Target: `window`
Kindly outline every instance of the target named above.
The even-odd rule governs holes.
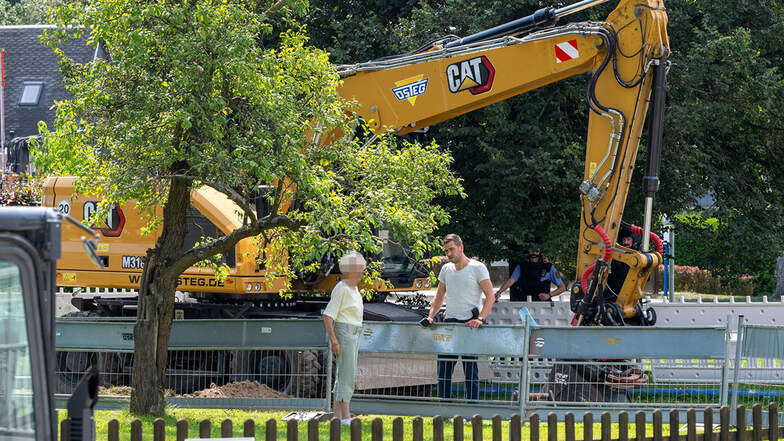
[[[38,105],[43,87],[43,82],[39,81],[24,81],[22,93],[19,101],[19,105],[26,105],[33,106]]]
[[[25,322],[25,313],[19,269],[16,265],[6,261],[0,261],[0,440],[32,438],[34,427],[31,375],[32,369]]]

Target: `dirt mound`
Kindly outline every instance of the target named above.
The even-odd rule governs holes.
[[[273,389],[264,384],[254,381],[246,381],[248,380],[230,383],[220,386],[213,384],[207,389],[196,391],[191,394],[182,395],[183,397],[218,398],[230,398],[234,397],[241,398],[292,398],[286,394]]]
[[[113,386],[109,387],[99,386],[98,391],[99,395],[124,396],[130,396],[132,392],[132,388],[129,386]]]

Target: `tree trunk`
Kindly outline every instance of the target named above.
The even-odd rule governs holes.
[[[172,325],[174,298],[179,274],[172,271],[175,262],[181,255],[186,231],[185,216],[190,200],[190,187],[187,180],[176,178],[171,181],[167,201],[164,207],[162,233],[156,244],[155,248],[148,251],[139,290],[137,316],[134,332],[134,361],[132,370],[130,412],[137,415],[163,415],[165,411],[164,391],[169,339]]]

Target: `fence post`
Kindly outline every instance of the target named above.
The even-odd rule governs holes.
[[[233,437],[233,424],[231,420],[227,418],[221,422],[221,427],[220,431],[221,433],[221,437],[225,438],[229,438]]]
[[[738,394],[739,388],[739,384],[738,384],[740,372],[742,351],[743,335],[745,328],[743,315],[738,315],[738,321],[736,337],[736,346],[734,366],[733,377],[732,403],[731,408],[733,409],[737,409]],[[735,412],[731,415],[733,419],[731,423],[736,423],[735,416]]]
[[[443,418],[438,415],[433,417],[432,423],[433,431],[433,441],[444,441],[444,429]]]
[[[704,432],[703,439],[706,440],[713,440],[713,409],[709,407],[704,409],[703,422],[703,434]]]
[[[412,421],[412,437],[413,441],[424,441],[424,431],[423,418],[420,416],[415,416]]]
[[[736,414],[736,424],[737,440],[744,440],[745,431],[746,425],[746,409],[744,405],[739,405],[736,409],[735,416]]]
[[[761,441],[762,437],[762,411],[761,404],[758,403],[753,406],[752,411],[752,418],[753,416],[752,425],[753,429],[752,436],[752,441]]]
[[[119,441],[119,422],[117,419],[113,419],[108,422],[107,433],[107,437],[108,441]]]
[[[206,419],[202,419],[200,422],[199,427],[199,438],[204,439],[210,438],[211,436],[211,424],[210,420]]]
[[[645,441],[646,437],[646,415],[644,411],[637,411],[635,415],[635,441]]]
[[[295,419],[291,419],[287,421],[286,433],[287,441],[298,441],[298,423]]]
[[[657,409],[653,413],[653,441],[663,441],[663,430],[662,415],[661,411]]]
[[[393,441],[403,441],[404,437],[404,423],[402,417],[397,417],[393,419],[393,424],[392,431]]]
[[[612,424],[611,417],[609,412],[606,411],[601,414],[601,437],[602,441],[612,441]]]
[[[131,441],[142,441],[142,425],[141,421],[137,418],[132,421],[130,426],[131,434]]]
[[[530,315],[526,314],[524,325],[523,347],[523,351],[521,359],[521,368],[519,384],[520,416],[522,417],[526,414],[526,410],[528,397],[528,392],[530,388],[528,376],[529,355],[530,335],[531,330],[530,321]]]
[[[771,401],[768,405],[768,440],[779,440],[779,406],[775,402]]]
[[[510,432],[509,441],[521,441],[522,435],[522,417],[518,414],[514,414],[511,419],[509,427]]]
[[[313,418],[308,421],[307,432],[308,430],[308,441],[319,441],[319,422],[317,418]]]
[[[266,421],[265,434],[265,441],[277,441],[277,421],[273,418],[271,418]]]
[[[584,431],[583,440],[588,441],[593,441],[593,414],[587,411],[584,415],[583,419]]]
[[[565,437],[566,441],[576,441],[575,422],[575,418],[573,412],[569,412],[565,414]]]
[[[350,441],[361,441],[362,429],[362,423],[360,419],[355,417],[351,419],[349,430],[350,428]]]
[[[183,441],[188,438],[188,424],[187,420],[183,419],[179,419],[176,424],[176,437],[177,441]]]
[[[621,411],[618,416],[618,419],[619,441],[629,441],[628,432],[629,427],[628,426],[628,413],[625,411]]]
[[[529,422],[529,437],[530,441],[539,441],[540,437],[539,416],[537,413],[530,415]]]
[[[731,316],[729,313],[726,317],[725,330],[725,348],[724,361],[721,373],[720,396],[720,406],[723,407],[728,405],[728,393],[730,354],[731,336]]]
[[[719,441],[729,441],[730,419],[730,410],[728,406],[723,406],[720,410],[720,426]]]
[[[165,441],[165,433],[166,425],[165,421],[161,418],[156,418],[153,423],[153,441]]]
[[[502,441],[502,419],[500,415],[497,414],[492,417],[492,441]]]
[[[464,420],[462,416],[457,415],[453,419],[453,441],[464,441]]]
[[[547,417],[547,421],[548,441],[557,441],[557,416],[554,412],[550,412]]]
[[[377,418],[373,419],[371,423],[371,441],[383,441],[383,422],[381,418],[377,417]]]
[[[670,410],[669,418],[670,440],[675,440],[679,439],[679,430],[680,426],[679,417],[679,412],[675,409]]]
[[[480,415],[476,414],[471,418],[472,432],[472,437],[473,441],[483,441],[482,438],[483,420]]]
[[[336,418],[332,418],[330,422],[329,441],[340,441],[341,435],[341,424],[340,419]]]
[[[696,412],[694,408],[691,408],[687,410],[686,418],[687,416],[687,441],[697,441],[697,435],[696,431],[697,429],[696,416]]]
[[[251,419],[249,418],[244,421],[243,428],[243,436],[246,437],[250,437],[255,439],[255,422]]]

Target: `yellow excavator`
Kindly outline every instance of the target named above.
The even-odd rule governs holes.
[[[559,8],[546,7],[520,19],[462,38],[446,37],[411,53],[336,68],[343,81],[339,93],[356,104],[355,111],[375,136],[390,132],[403,135],[575,75],[589,72],[585,97],[590,110],[583,182],[574,183],[582,202],[576,284],[572,292],[573,325],[649,325],[655,323],[655,313],[641,305],[641,288],[662,260],[659,237],[651,233],[652,198],[657,190],[669,48],[666,10],[662,0],[621,0],[605,21],[559,24],[560,19],[608,0],[585,0]],[[178,290],[196,292],[205,303],[177,303],[176,318],[200,318],[227,311],[232,301],[242,307],[231,311],[232,318],[297,316],[298,304],[284,304],[285,312],[271,311],[282,304],[276,297],[283,280],[269,280],[251,252],[256,246],[250,238],[238,243],[234,252],[224,257],[232,270],[224,281],[217,280],[208,269],[190,268],[181,276]],[[138,288],[145,251],[154,244],[157,235],[140,236],[140,216],[131,203],[111,210],[103,226],[96,225],[103,237],[98,252],[106,268],[97,271],[81,251],[80,232],[67,224],[63,229],[63,256],[57,263],[57,285]],[[615,244],[644,124],[650,106],[648,166],[644,179],[646,203],[644,227],[631,227],[644,238],[641,252]],[[226,197],[208,188],[193,191],[188,223],[196,226],[195,239],[202,234],[228,234],[239,221],[233,213],[242,212]],[[99,200],[88,196],[73,197],[73,178],[57,177],[45,182],[44,203],[78,219],[87,219]],[[132,315],[135,309],[128,299],[74,299],[78,309],[111,315]],[[316,277],[295,283],[295,291],[329,291],[338,278],[327,260]],[[428,288],[426,275],[406,268],[393,285],[395,290]],[[630,270],[617,293],[606,287],[612,259],[625,263]],[[657,250],[649,250],[649,236],[657,243]]]
[[[669,47],[666,10],[661,0],[622,0],[604,22],[585,22],[556,26],[562,17],[601,3],[607,0],[585,0],[562,8],[544,8],[518,20],[463,38],[446,38],[416,52],[369,62],[338,67],[343,83],[340,94],[359,103],[357,112],[375,133],[390,131],[400,135],[414,131],[565,78],[591,71],[585,98],[590,109],[584,176],[579,188],[582,205],[576,279],[580,281],[573,290],[574,324],[652,324],[656,315],[640,305],[641,289],[653,269],[661,263],[661,242],[649,231],[653,196],[657,189]],[[625,226],[645,238],[641,252],[613,244],[622,225],[621,220],[641,135],[649,104],[652,108],[649,126],[649,165],[644,181],[646,208],[644,228]],[[631,267],[618,293],[605,290],[610,261],[615,259]],[[657,251],[649,251],[648,236],[657,243]]]

